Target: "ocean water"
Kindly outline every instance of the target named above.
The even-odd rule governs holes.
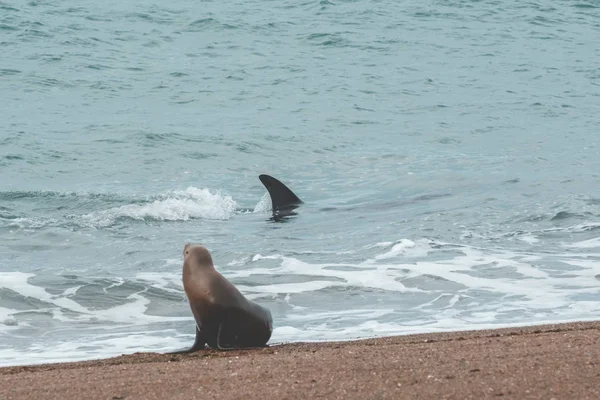
[[[181,286],[182,249],[186,242],[203,243],[212,251],[217,268],[248,297],[270,308],[276,325],[271,342],[335,340],[600,318],[600,4],[596,1],[327,1],[107,1],[0,1],[0,366],[98,358],[141,351],[163,352],[192,345],[195,326]],[[269,199],[257,175],[271,174],[290,186],[305,203],[295,216],[280,224],[269,220]]]

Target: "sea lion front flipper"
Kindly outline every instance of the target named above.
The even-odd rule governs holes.
[[[225,344],[221,343],[222,335],[222,334],[226,334],[223,331],[225,322],[225,318],[220,322],[216,340],[217,349],[221,351],[232,350],[242,350],[251,349],[247,347],[236,346],[235,344],[230,344],[229,346],[226,342]]]
[[[226,319],[224,317],[220,323],[217,333],[216,342],[217,349],[221,351],[240,350],[249,350],[264,347],[269,347],[267,344],[254,346],[242,345],[239,342],[238,335],[235,335],[234,338],[229,338],[232,339],[232,343],[221,343],[222,336],[226,336],[228,332],[224,332]],[[231,313],[227,315],[231,315]]]
[[[219,329],[218,329],[216,345],[218,350],[226,350],[230,349],[230,348],[222,346],[220,340],[221,340],[221,336],[223,325],[223,321],[221,321],[219,325]]]
[[[217,344],[217,349],[221,351],[234,350],[248,350],[252,348],[246,347],[236,347],[235,345],[231,346],[223,345],[221,343],[221,335],[224,323],[222,321],[219,326],[218,332],[217,335],[217,339],[216,346]]]
[[[195,352],[199,350],[201,350],[205,348],[206,341],[204,335],[198,327],[196,324],[196,334],[195,341],[193,345],[190,349],[186,349],[167,353],[168,354],[185,354]]]

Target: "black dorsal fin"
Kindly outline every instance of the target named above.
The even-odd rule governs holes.
[[[280,210],[293,207],[303,203],[298,196],[291,191],[288,187],[278,180],[268,175],[262,174],[259,178],[268,191],[271,198],[273,211],[280,211]]]

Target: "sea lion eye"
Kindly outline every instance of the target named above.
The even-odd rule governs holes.
[[[189,254],[189,251],[187,250],[186,249],[185,254]]]

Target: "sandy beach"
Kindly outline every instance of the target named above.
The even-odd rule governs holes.
[[[600,399],[600,321],[490,330],[400,336],[343,342],[282,344],[263,349],[223,352],[208,350],[188,355],[166,355],[151,353],[140,353],[108,359],[81,362],[0,368],[0,399],[138,399],[156,398],[283,399],[346,399],[350,398],[373,399],[492,399]]]

